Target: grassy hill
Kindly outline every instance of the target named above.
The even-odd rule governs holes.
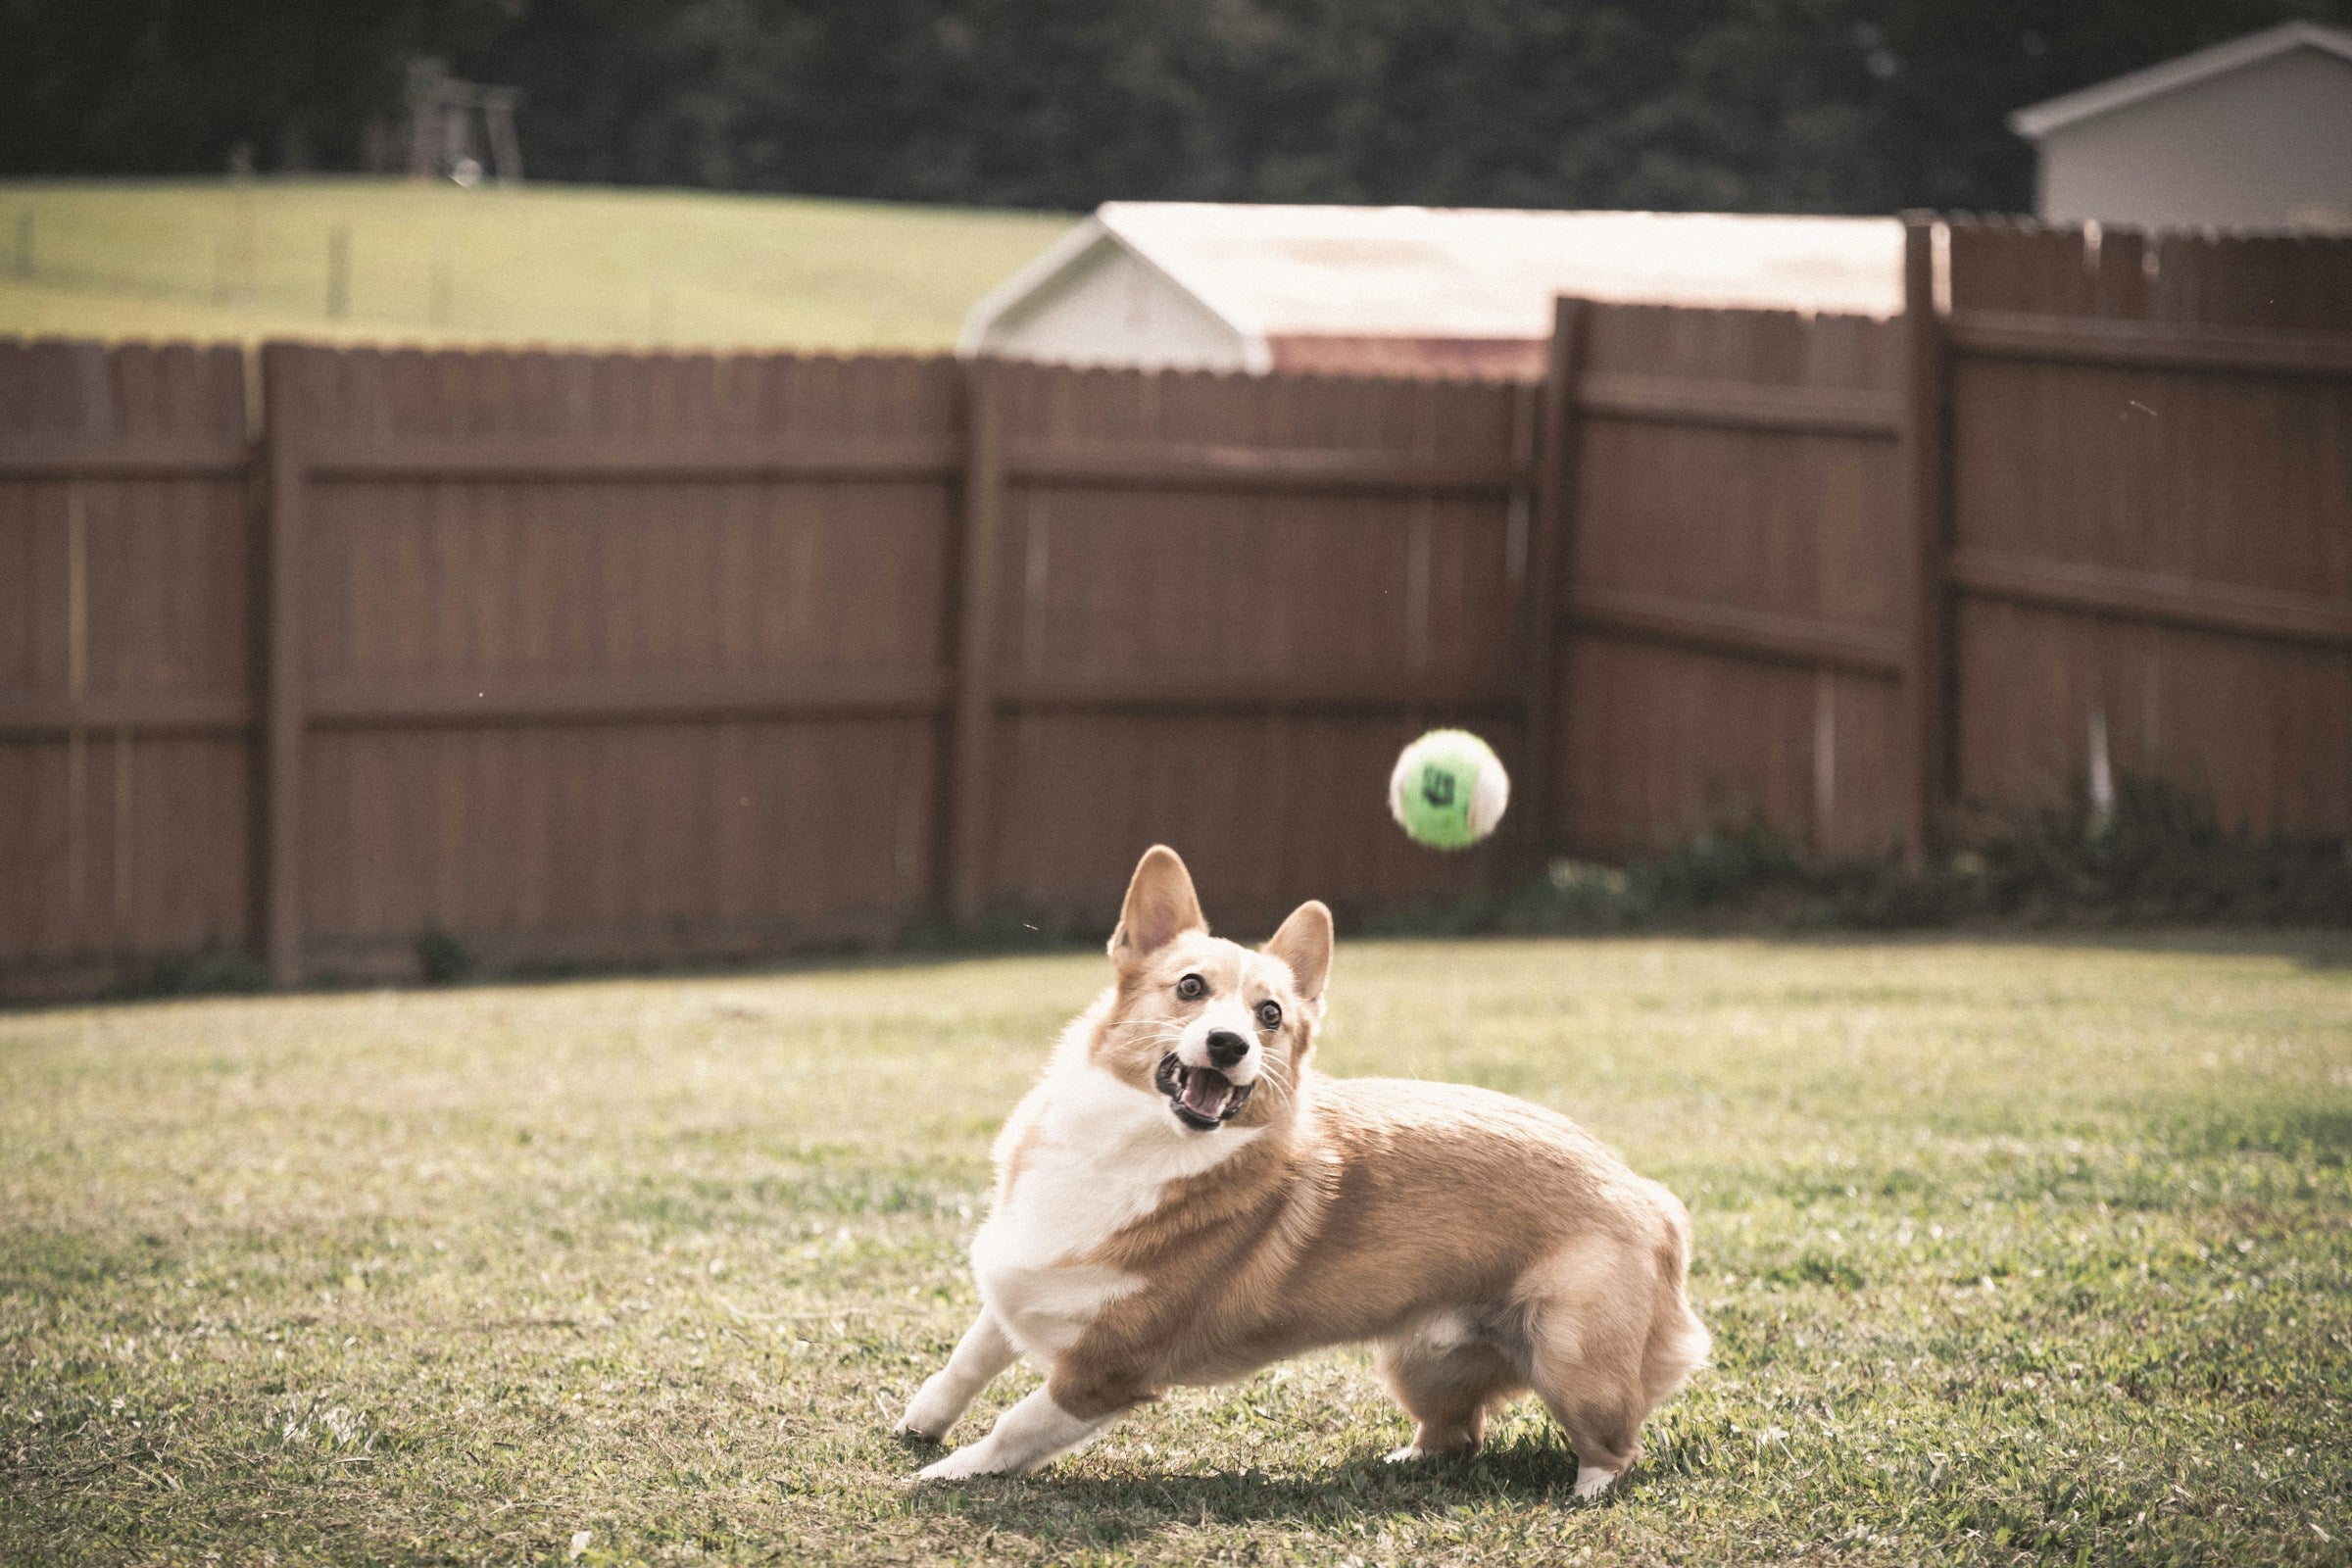
[[[965,211],[809,199],[575,187],[476,188],[384,179],[0,182],[0,334],[248,340],[270,336],[399,342],[930,350],[950,346],[968,305],[1069,227],[1067,216]]]

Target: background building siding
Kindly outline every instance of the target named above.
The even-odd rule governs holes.
[[[2313,48],[2303,48],[2049,131],[2041,142],[2039,211],[2044,220],[2125,222],[2147,226],[2352,227],[2352,63]]]

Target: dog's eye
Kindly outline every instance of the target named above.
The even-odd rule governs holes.
[[[1207,986],[1202,977],[1197,974],[1186,974],[1177,983],[1176,994],[1179,999],[1185,1001],[1198,1001],[1207,993]]]
[[[1281,1027],[1283,1016],[1281,1005],[1273,1001],[1267,1001],[1259,1004],[1256,1010],[1258,1019],[1263,1028],[1269,1031],[1277,1030]]]

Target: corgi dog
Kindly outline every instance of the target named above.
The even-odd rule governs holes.
[[[923,1383],[895,1431],[937,1443],[994,1377],[1024,1353],[1050,1375],[986,1433],[920,1471],[926,1480],[1027,1473],[1098,1437],[1118,1416],[1175,1386],[1225,1383],[1310,1348],[1371,1341],[1383,1378],[1416,1425],[1391,1461],[1476,1451],[1493,1409],[1532,1388],[1575,1447],[1578,1496],[1597,1497],[1640,1457],[1642,1423],[1706,1358],[1710,1338],[1685,1299],[1690,1222],[1682,1204],[1562,1115],[1488,1090],[1412,1081],[1323,1077],[1311,1060],[1333,960],[1334,921],[1321,902],[1301,905],[1257,951],[1210,936],[1186,866],[1163,845],[1142,857],[1109,946],[1113,983],[1062,1035],[1043,1078],[1013,1112],[995,1147],[996,1195],[971,1251],[982,1308],[942,1370]]]

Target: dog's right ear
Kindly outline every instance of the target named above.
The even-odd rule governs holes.
[[[1327,906],[1319,901],[1308,901],[1293,912],[1261,950],[1283,961],[1291,969],[1299,998],[1311,1004],[1321,1002],[1332,964],[1335,938],[1333,917]]]
[[[1107,946],[1113,963],[1123,971],[1132,971],[1181,933],[1207,928],[1189,873],[1177,853],[1163,845],[1155,845],[1144,855],[1127,889],[1120,921]]]

